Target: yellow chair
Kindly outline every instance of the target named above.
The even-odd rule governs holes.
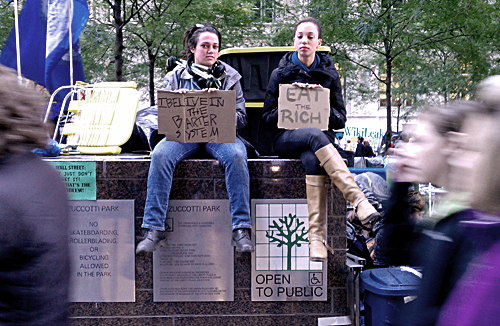
[[[136,88],[136,82],[104,82],[77,87],[73,92],[77,92],[77,99],[70,101],[68,111],[74,114],[72,120],[64,124],[62,134],[67,136],[66,145],[75,148],[79,152],[83,154],[118,154],[122,151],[119,146],[127,142],[133,131],[140,95]]]

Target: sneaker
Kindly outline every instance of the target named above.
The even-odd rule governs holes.
[[[148,252],[152,252],[156,250],[160,247],[167,245],[166,232],[164,231],[152,230],[148,229],[143,240],[138,244],[136,250],[136,254],[144,253]]]
[[[254,247],[250,238],[250,234],[248,229],[244,229],[240,228],[241,229],[237,229],[233,230],[232,237],[232,245],[235,246],[235,250],[239,252],[252,252],[254,251]]]

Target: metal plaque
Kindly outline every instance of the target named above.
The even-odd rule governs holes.
[[[306,199],[252,199],[251,203],[253,223],[252,237],[255,241],[255,252],[252,253],[251,294],[251,301],[327,301],[327,262],[311,262],[309,258],[308,237],[308,211]]]
[[[153,253],[153,301],[158,302],[230,301],[234,301],[234,248],[231,244],[232,227],[229,206],[229,200],[170,200],[167,218],[168,244]]]
[[[134,240],[134,200],[98,200],[96,201],[70,201],[70,216],[69,239],[71,270],[70,279],[70,302],[135,302],[135,263]]]

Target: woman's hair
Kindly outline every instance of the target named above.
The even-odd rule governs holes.
[[[482,113],[486,112],[487,108],[486,106],[476,101],[461,100],[452,102],[447,105],[430,107],[425,110],[422,118],[430,123],[434,127],[438,134],[442,136],[449,132],[459,132],[467,116],[473,113]]]
[[[482,185],[482,189],[478,192],[473,189],[471,206],[489,213],[496,213],[500,212],[500,170],[498,167],[498,160],[500,153],[500,129],[493,128],[493,130],[489,130],[488,141],[485,152],[481,156],[481,160],[475,168],[480,170],[483,175],[487,176],[487,181]],[[489,112],[491,113],[487,116],[494,121],[493,125],[498,125],[500,122],[500,112]]]
[[[500,153],[500,129],[495,128],[488,130],[488,139],[485,152],[482,156],[481,160],[476,168],[481,170],[481,173],[487,176],[487,180],[480,191],[473,191],[472,198],[472,207],[480,209],[490,213],[498,213],[500,210],[500,170],[498,167],[498,160]],[[493,125],[498,125],[500,122],[500,76],[497,75],[488,77],[476,86],[475,98],[486,106],[486,111],[481,113],[486,115],[489,119],[493,120]]]
[[[19,84],[17,77],[11,69],[0,64],[0,159],[10,154],[26,152],[35,148],[42,148],[46,146],[48,138],[46,131],[44,130],[42,117],[44,104],[42,96],[35,90],[23,85]]]
[[[475,94],[475,98],[489,107],[492,111],[496,111],[500,105],[500,75],[495,75],[487,78],[480,82],[476,87]]]
[[[405,202],[409,203],[408,204],[408,206],[411,210],[411,214],[412,213],[424,210],[426,206],[426,202],[425,198],[421,195],[419,191],[413,190],[409,190],[405,198]]]
[[[426,202],[425,198],[421,195],[419,191],[413,190],[409,190],[407,194],[404,198],[404,207],[403,216],[405,220],[415,223],[419,218],[423,212],[426,208]]]
[[[295,39],[296,32],[299,25],[303,23],[312,23],[317,27],[318,33],[318,38],[321,38],[322,34],[322,30],[320,24],[315,18],[311,17],[307,17],[300,20],[300,21],[296,23],[295,28],[294,26],[293,36]]]
[[[183,45],[184,51],[183,49],[182,53],[187,61],[194,55],[190,50],[196,48],[199,38],[200,34],[204,32],[209,32],[214,34],[218,37],[219,43],[220,48],[222,41],[222,37],[220,32],[213,26],[208,24],[202,23],[198,23],[189,29],[184,33],[183,41]]]

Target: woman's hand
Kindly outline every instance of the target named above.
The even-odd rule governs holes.
[[[322,88],[324,87],[318,84],[312,84],[296,82],[291,84],[293,85],[291,86],[296,86],[302,88]]]
[[[408,147],[412,147],[406,143],[402,143],[396,148],[390,148],[387,152],[393,159],[391,171],[392,173],[391,178],[398,182],[420,182],[421,177],[420,176],[421,173],[419,168],[415,165],[416,159],[416,153]]]
[[[189,90],[187,89],[177,89],[179,90],[174,90],[173,92],[181,94],[185,94],[189,92]]]
[[[203,90],[209,93],[214,92],[220,90],[216,88],[207,88]]]

